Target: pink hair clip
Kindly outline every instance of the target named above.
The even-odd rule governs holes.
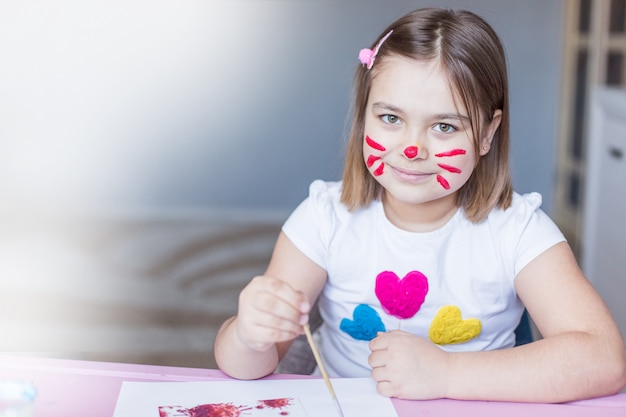
[[[376,56],[381,46],[390,35],[392,34],[393,30],[390,30],[378,43],[373,49],[366,48],[362,49],[359,53],[359,58],[360,62],[366,66],[368,70],[373,66]]]

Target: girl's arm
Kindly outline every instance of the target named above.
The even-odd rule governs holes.
[[[459,399],[546,402],[563,402],[613,394],[623,389],[626,384],[626,356],[623,339],[608,309],[580,270],[568,245],[562,242],[544,252],[524,268],[516,277],[516,288],[544,339],[529,344],[509,349],[484,352],[446,353],[428,341],[400,332],[385,334],[371,342],[373,352],[370,358],[374,378],[379,382],[378,389],[384,395],[416,399],[444,397]]]
[[[326,281],[326,272],[297,249],[282,232],[278,239],[270,262],[264,275],[256,277],[242,290],[239,299],[238,314],[225,322],[217,333],[214,350],[218,367],[230,376],[241,379],[255,379],[273,373],[295,337],[301,333],[303,324],[307,322],[309,309],[321,291]]]
[[[520,271],[516,280],[516,289],[543,338],[525,349],[520,349],[520,367],[525,366],[527,360],[529,368],[525,381],[526,395],[537,396],[546,401],[565,401],[614,394],[626,386],[626,352],[623,339],[617,326],[607,307],[580,269],[568,244],[564,242],[552,247]]]

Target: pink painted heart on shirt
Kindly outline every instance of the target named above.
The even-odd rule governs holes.
[[[401,319],[406,319],[412,317],[418,312],[422,305],[428,292],[428,280],[426,276],[418,271],[411,271],[404,276],[401,280],[397,274],[391,271],[384,271],[377,275],[376,282],[375,293],[380,302],[383,309],[386,313]]]

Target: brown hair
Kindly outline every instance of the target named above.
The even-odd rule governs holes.
[[[454,11],[436,8],[418,9],[402,17],[385,29],[373,45],[392,29],[392,34],[380,47],[373,67],[369,70],[364,66],[359,66],[355,77],[352,122],[343,177],[342,202],[351,210],[368,205],[381,196],[382,187],[369,173],[363,159],[362,143],[364,136],[365,113],[372,80],[387,57],[394,55],[420,60],[438,60],[444,70],[448,73],[452,88],[458,95],[464,108],[468,111],[477,156],[476,167],[468,180],[457,193],[456,205],[464,209],[466,216],[473,222],[483,221],[494,207],[505,209],[511,205],[512,189],[508,164],[509,132],[509,111],[507,70],[503,47],[496,33],[482,18],[468,11]],[[479,153],[479,145],[482,129],[491,119],[497,108],[502,111],[501,123],[494,135],[489,152],[481,157]]]

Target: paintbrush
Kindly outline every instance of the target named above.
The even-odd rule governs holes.
[[[309,325],[308,323],[303,326],[307,339],[312,351],[319,369],[330,393],[334,401],[338,411],[338,414],[342,417],[344,417],[342,410],[335,393],[324,365],[322,361],[312,336]]]

